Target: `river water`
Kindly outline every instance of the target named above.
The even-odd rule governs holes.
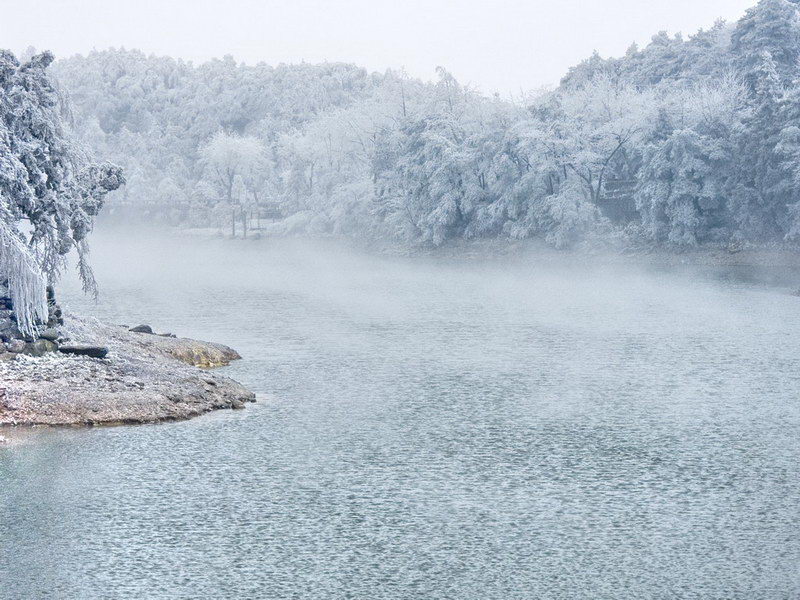
[[[95,241],[94,263],[105,293],[95,306],[67,282],[63,301],[71,309],[125,324],[149,323],[159,330],[226,343],[238,349],[245,359],[222,371],[256,390],[260,402],[244,411],[216,413],[187,422],[149,426],[32,432],[20,443],[0,450],[0,598],[143,598],[451,599],[500,600],[548,598],[800,598],[800,301],[778,288],[708,275],[539,261],[535,256],[497,261],[375,257],[329,245],[122,238],[100,233]]]

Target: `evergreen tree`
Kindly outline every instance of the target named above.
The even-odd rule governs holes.
[[[65,257],[74,247],[77,251],[80,272],[85,288],[94,289],[95,283],[86,259],[88,251],[85,240],[108,192],[116,189],[124,182],[120,168],[109,164],[91,164],[67,132],[62,119],[63,104],[46,71],[54,56],[47,52],[35,55],[21,65],[10,51],[0,50],[0,276],[7,280],[21,332],[31,333],[37,321],[46,320],[46,285],[55,281],[65,264]]]

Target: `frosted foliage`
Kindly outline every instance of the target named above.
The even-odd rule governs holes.
[[[222,174],[226,174],[232,171],[238,174],[244,173],[255,166],[262,151],[261,143],[254,137],[240,137],[219,132],[212,139],[207,146],[202,149],[201,156],[208,167]]]
[[[65,103],[45,72],[54,57],[49,53],[36,54],[21,64],[11,52],[0,50],[0,266],[1,274],[8,282],[21,331],[30,334],[36,322],[46,318],[46,284],[54,282],[65,265],[65,256],[72,248],[77,250],[80,272],[86,289],[94,288],[94,281],[86,260],[87,248],[85,240],[108,192],[119,187],[124,182],[120,168],[110,164],[94,165],[74,142],[64,125]]]
[[[0,277],[6,280],[9,293],[14,305],[18,328],[23,334],[30,335],[34,333],[36,324],[47,321],[48,311],[46,295],[47,281],[39,263],[31,253],[17,233],[8,228],[6,224],[0,221]]]
[[[56,65],[62,83],[74,93],[81,135],[95,149],[122,163],[130,174],[128,189],[116,197],[120,216],[167,220],[174,225],[223,227],[230,222],[233,235],[252,228],[303,235],[338,235],[435,247],[463,237],[538,237],[561,248],[600,238],[685,246],[747,242],[769,244],[800,241],[800,87],[800,3],[790,0],[761,0],[737,23],[718,22],[688,37],[659,33],[644,47],[633,46],[619,59],[595,54],[569,71],[557,89],[515,100],[481,95],[439,66],[436,81],[424,82],[397,71],[370,73],[348,64],[242,66],[229,57],[196,66],[135,51],[111,50],[72,58]],[[262,215],[275,222],[259,225]]]
[[[264,170],[263,148],[259,140],[253,137],[241,137],[220,132],[200,151],[201,161],[210,189],[215,190],[219,198],[230,204],[241,204],[247,200],[247,192],[254,190],[252,185],[258,181],[258,175]]]

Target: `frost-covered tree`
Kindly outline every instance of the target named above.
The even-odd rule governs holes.
[[[263,146],[257,138],[250,136],[242,136],[219,132],[201,149],[200,154],[206,177],[216,188],[222,200],[230,209],[232,235],[236,236],[236,223],[237,217],[241,219],[243,234],[246,238],[249,208],[248,204],[253,185],[259,181],[258,172],[266,168]]]
[[[678,129],[669,133],[666,139],[655,144],[646,152],[637,195],[637,201],[643,216],[643,222],[649,236],[658,241],[667,241],[680,245],[695,245],[702,240],[710,229],[712,216],[724,201],[724,190],[719,187],[715,170],[720,167],[726,155],[720,140],[703,135],[692,129]]]
[[[594,79],[574,93],[556,95],[540,114],[540,119],[551,125],[554,152],[559,154],[564,167],[580,179],[587,195],[587,199],[596,204],[601,198],[606,180],[615,168],[633,170],[626,163],[640,146],[649,123],[653,121],[655,105],[653,94],[640,92],[631,86],[615,82],[607,76],[601,76]]]
[[[681,245],[695,245],[699,243],[724,239],[732,234],[730,195],[734,157],[736,152],[735,136],[740,132],[742,115],[741,105],[745,90],[740,80],[732,75],[710,84],[700,84],[680,91],[662,100],[655,126],[642,148],[642,165],[637,174],[636,200],[646,234],[651,239]]]
[[[96,285],[87,261],[86,238],[108,192],[116,189],[124,182],[121,170],[112,164],[92,164],[72,139],[63,122],[64,103],[45,71],[54,58],[47,52],[35,55],[21,64],[10,51],[0,50],[0,276],[7,280],[20,331],[31,334],[37,322],[46,320],[46,284],[54,282],[65,265],[65,256],[73,249],[77,250],[79,270],[85,288],[91,290]]]
[[[760,74],[763,70],[764,55],[768,54],[773,64],[773,68],[781,84],[788,84],[793,82],[800,72],[800,17],[797,0],[760,0],[757,5],[749,9],[732,32],[731,51],[748,83],[755,88],[759,84]]]

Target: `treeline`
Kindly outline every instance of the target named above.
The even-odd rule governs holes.
[[[227,227],[239,236],[254,228],[281,233],[336,234],[436,245],[455,238],[540,236],[560,248],[587,239],[631,238],[678,245],[748,241],[756,243],[793,242],[800,234],[800,0],[762,0],[736,24],[719,23],[688,38],[658,34],[643,50],[634,46],[621,58],[592,57],[569,71],[557,89],[524,103],[486,97],[463,86],[442,68],[435,83],[426,83],[399,72],[370,73],[347,64],[244,66],[228,57],[198,65],[118,49],[58,61],[54,72],[71,96],[78,132],[96,152],[124,166],[129,185],[114,198],[115,210],[181,225]]]

